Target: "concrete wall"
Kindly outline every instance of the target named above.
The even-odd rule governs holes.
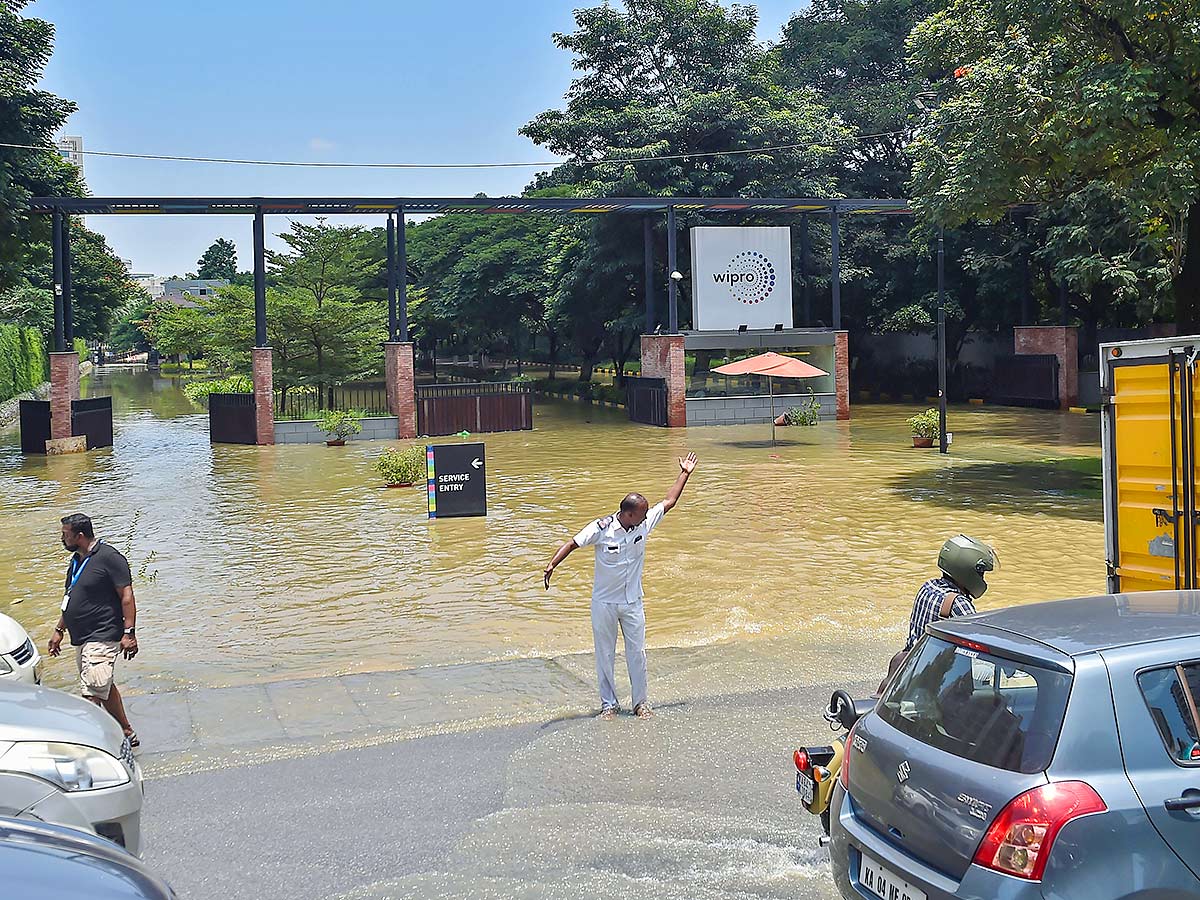
[[[330,438],[317,428],[315,422],[308,420],[275,421],[274,430],[275,443],[281,444],[308,443],[323,443]],[[399,420],[395,417],[371,417],[360,420],[361,433],[351,436],[346,440],[397,440]]]
[[[770,423],[771,419],[770,397],[765,396],[687,399],[687,422],[689,426]],[[838,411],[837,395],[833,393],[813,394],[821,405],[820,415],[822,419],[836,419]],[[775,415],[780,415],[790,408],[800,405],[809,397],[805,395],[775,395]]]

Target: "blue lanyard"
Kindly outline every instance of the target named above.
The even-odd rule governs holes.
[[[83,561],[76,566],[78,560],[72,561],[72,570],[69,576],[70,581],[66,591],[69,595],[92,557],[90,553]]]

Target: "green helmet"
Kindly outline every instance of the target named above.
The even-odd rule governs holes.
[[[938,560],[938,566],[944,574],[970,595],[974,599],[981,597],[988,588],[983,575],[997,568],[999,563],[996,553],[989,545],[970,537],[961,534],[947,540],[941,549]]]

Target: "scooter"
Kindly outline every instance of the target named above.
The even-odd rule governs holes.
[[[830,832],[830,805],[834,788],[840,772],[848,733],[858,719],[870,712],[877,702],[874,697],[855,701],[845,690],[837,690],[832,694],[828,708],[821,714],[832,730],[842,732],[829,745],[803,747],[794,751],[793,758],[796,769],[796,789],[806,810],[812,814],[820,816],[824,834],[820,841],[823,847],[828,841]]]

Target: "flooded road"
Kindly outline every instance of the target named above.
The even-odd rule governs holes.
[[[913,591],[930,574],[943,537],[961,530],[994,543],[1003,562],[982,607],[1103,591],[1103,538],[1098,479],[1056,459],[1098,455],[1098,418],[1029,410],[952,408],[953,452],[949,459],[908,446],[907,406],[855,406],[852,422],[780,430],[780,444],[772,448],[765,425],[663,430],[629,424],[623,411],[552,400],[537,406],[533,432],[488,435],[489,518],[429,522],[421,489],[383,489],[370,466],[384,444],[295,445],[261,448],[209,444],[206,418],[183,398],[177,381],[142,372],[114,371],[91,379],[92,392],[114,394],[115,448],[77,456],[22,458],[13,428],[0,435],[0,610],[16,617],[43,645],[55,620],[65,558],[57,539],[60,516],[80,510],[95,518],[99,533],[129,556],[135,573],[143,651],[121,674],[132,693],[516,659],[547,658],[589,650],[590,557],[581,551],[559,569],[549,592],[542,588],[540,571],[556,546],[594,517],[610,513],[629,489],[660,499],[678,472],[675,458],[693,449],[701,462],[679,506],[654,535],[646,570],[648,644],[653,648],[758,642],[765,653],[779,640],[819,658],[831,652],[822,637],[835,629],[843,641],[886,657],[901,642]],[[46,670],[49,684],[70,685],[73,667],[58,661]]]
[[[772,447],[766,425],[670,430],[628,424],[623,411],[554,400],[536,406],[533,432],[487,435],[489,518],[428,521],[422,489],[384,489],[370,468],[382,445],[211,446],[206,416],[190,405],[173,380],[127,371],[101,373],[88,389],[115,396],[115,447],[86,455],[22,458],[14,429],[0,431],[0,606],[44,644],[57,617],[65,557],[58,542],[60,516],[82,510],[133,563],[142,653],[119,670],[150,784],[145,815],[149,862],[188,898],[260,898],[593,897],[832,900],[835,895],[815,818],[800,812],[790,748],[828,738],[818,713],[835,686],[866,694],[902,642],[914,589],[932,573],[942,539],[961,530],[994,543],[1002,559],[982,608],[1104,590],[1097,418],[1032,410],[952,408],[953,454],[912,449],[905,421],[914,407],[856,405],[852,422],[786,429]],[[611,513],[629,489],[660,499],[688,449],[701,458],[682,500],[652,537],[645,576],[652,720],[597,721],[588,609],[592,560],[584,550],[561,565],[548,592],[540,572],[556,546],[593,518]],[[49,684],[71,688],[75,664],[66,656],[45,668]],[[628,697],[622,662],[617,688]]]

